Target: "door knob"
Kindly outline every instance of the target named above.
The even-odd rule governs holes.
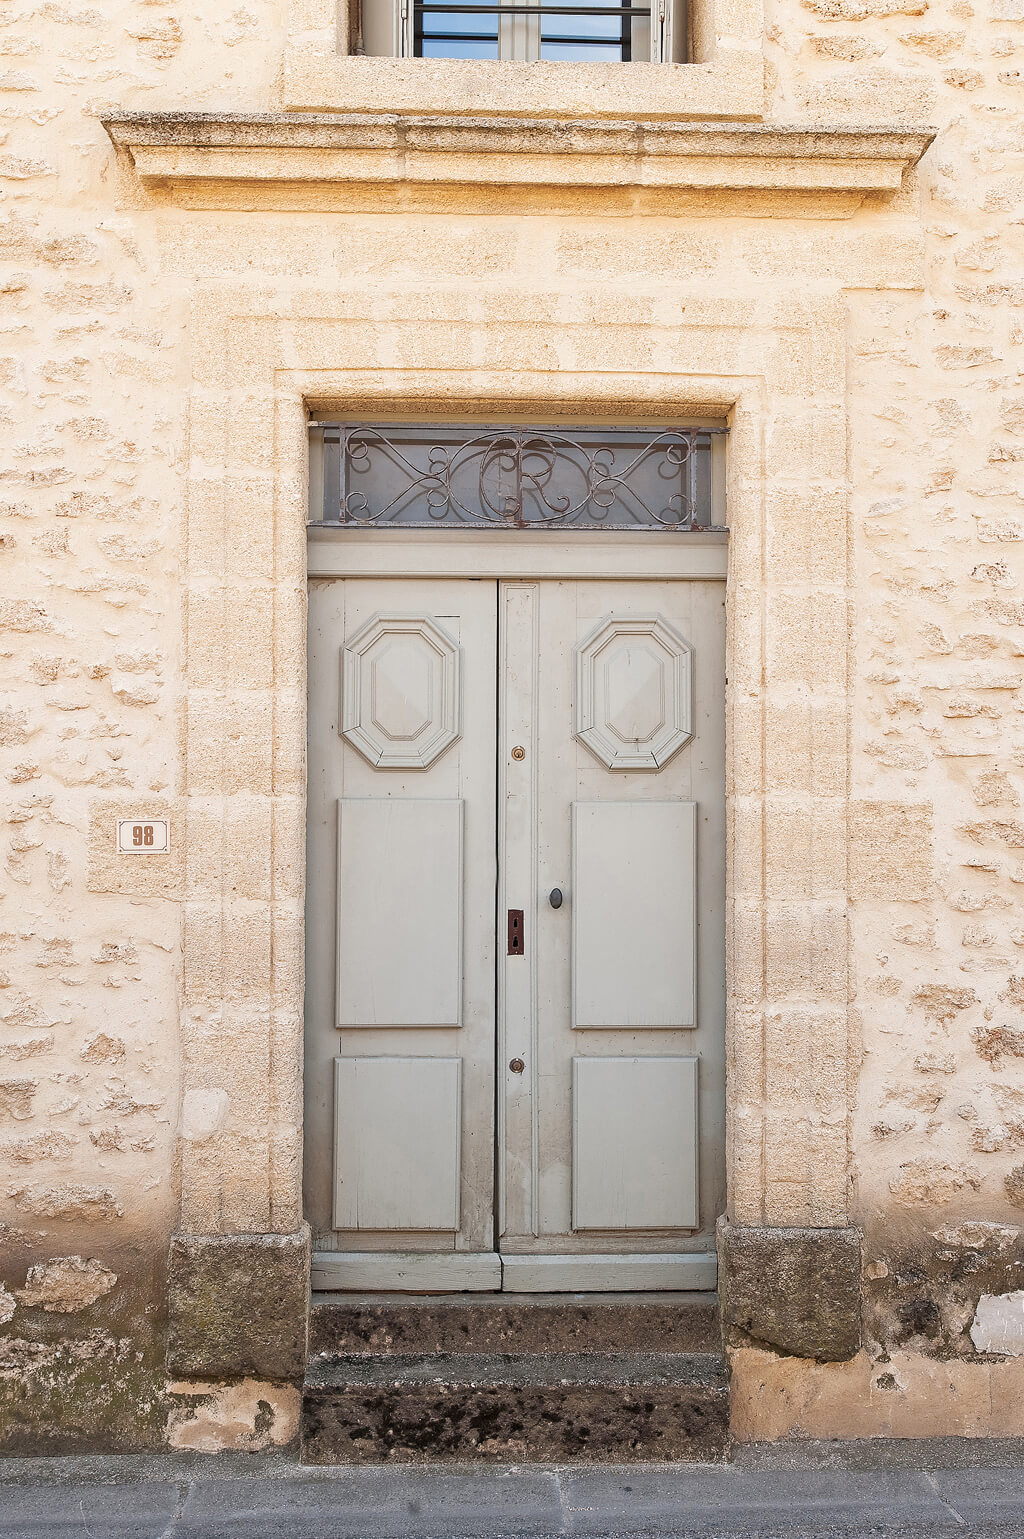
[[[549,902],[551,907],[556,910],[562,906],[563,898],[562,890],[558,887],[554,887],[549,894]]]
[[[511,1060],[509,1064],[509,1068],[513,1073],[522,1074],[525,1069],[525,1063],[522,1058],[516,1057]]]

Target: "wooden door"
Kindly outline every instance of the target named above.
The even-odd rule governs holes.
[[[519,941],[499,955],[499,1119],[503,1287],[516,1290],[715,1287],[714,1223],[724,1204],[724,587],[714,582],[542,581],[502,583],[499,601],[499,913],[522,912]]]
[[[316,1238],[315,1288],[495,1289],[501,1285],[493,1222],[494,1177],[496,584],[492,581],[373,578],[310,583],[306,1067],[306,1201]]]
[[[714,1221],[724,1205],[724,584],[708,580],[420,578],[368,576],[310,581],[307,914],[306,1208],[315,1232],[314,1288],[355,1290],[635,1290],[715,1286]]]

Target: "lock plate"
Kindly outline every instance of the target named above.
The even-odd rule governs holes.
[[[525,954],[524,911],[517,909],[508,909],[507,954],[511,956],[520,956]]]

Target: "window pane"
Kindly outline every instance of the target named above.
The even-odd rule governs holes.
[[[497,39],[463,40],[424,38],[421,46],[417,51],[419,56],[427,58],[479,59],[498,60]]]
[[[629,5],[631,0],[581,0],[578,14],[547,14],[542,21],[541,57],[546,60],[586,62],[628,61],[631,57],[630,40],[631,18],[614,13]],[[610,12],[606,17],[600,14],[602,8]]]
[[[592,63],[599,62],[622,62],[622,46],[605,44],[594,46],[575,44],[559,43],[543,40],[541,47],[541,58],[547,61]]]
[[[496,60],[498,56],[498,28],[496,15],[492,12],[442,8],[433,0],[431,4],[415,4],[415,52],[417,56],[432,58],[487,59]]]
[[[543,40],[559,41],[573,39],[597,39],[619,44],[622,32],[622,18],[618,16],[604,16],[588,14],[574,15],[559,14],[545,16],[543,20]]]

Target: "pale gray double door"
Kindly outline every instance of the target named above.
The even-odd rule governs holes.
[[[558,1291],[714,1287],[713,1229],[723,1182],[724,588],[720,582],[361,577],[310,582],[307,930],[306,1187],[315,1240],[314,1288]]]

